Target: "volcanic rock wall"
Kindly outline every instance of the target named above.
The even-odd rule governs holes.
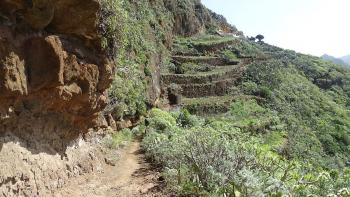
[[[87,171],[94,170],[92,163],[97,162],[93,152],[87,147],[81,149],[86,142],[82,140],[89,127],[94,127],[96,118],[105,105],[105,92],[112,80],[113,67],[100,48],[98,28],[100,5],[98,1],[93,0],[0,0],[0,196],[14,195],[35,196],[56,187],[60,187],[68,177]]]
[[[213,12],[207,8],[202,4],[200,0],[180,0],[176,1],[172,0],[164,0],[164,5],[170,12],[173,17],[173,25],[174,23],[173,32],[175,35],[190,36],[202,33],[206,33],[208,31],[216,29],[228,33],[233,33],[241,35],[243,33],[238,31],[235,27],[229,24],[224,17]]]

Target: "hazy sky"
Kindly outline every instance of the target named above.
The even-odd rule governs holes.
[[[254,36],[258,34],[264,34],[266,42],[285,48],[294,50],[305,53],[319,56],[326,53],[338,57],[350,54],[350,0],[201,0],[206,6],[216,12],[225,16],[229,22],[249,36]]]

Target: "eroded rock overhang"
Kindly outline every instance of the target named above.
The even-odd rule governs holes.
[[[92,126],[98,114],[105,106],[106,101],[105,92],[112,80],[114,66],[105,56],[100,46],[100,37],[98,31],[99,13],[101,9],[99,1],[93,0],[2,0],[0,6],[0,132],[13,131],[18,130],[18,126],[25,120],[24,116],[36,117],[51,116],[58,116],[69,124],[82,130]]]

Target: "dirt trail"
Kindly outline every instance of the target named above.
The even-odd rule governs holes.
[[[159,196],[163,196],[160,192],[160,187],[161,183],[158,181],[159,177],[159,173],[152,169],[149,163],[147,163],[141,151],[139,142],[133,142],[122,151],[122,156],[115,166],[104,165],[103,173],[94,173],[88,174],[75,178],[68,182],[67,186],[54,193],[54,196],[59,197],[64,197],[68,196],[77,197],[135,197],[141,196],[146,197]]]

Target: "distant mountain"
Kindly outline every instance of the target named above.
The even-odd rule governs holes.
[[[344,57],[345,59],[342,58],[338,58],[325,54],[320,58],[330,61],[336,64],[343,65],[349,67],[350,67],[350,56],[346,56]],[[347,59],[348,57],[348,61],[345,61],[346,57]]]
[[[350,65],[350,55],[345,56],[340,58],[342,60],[349,65]]]

